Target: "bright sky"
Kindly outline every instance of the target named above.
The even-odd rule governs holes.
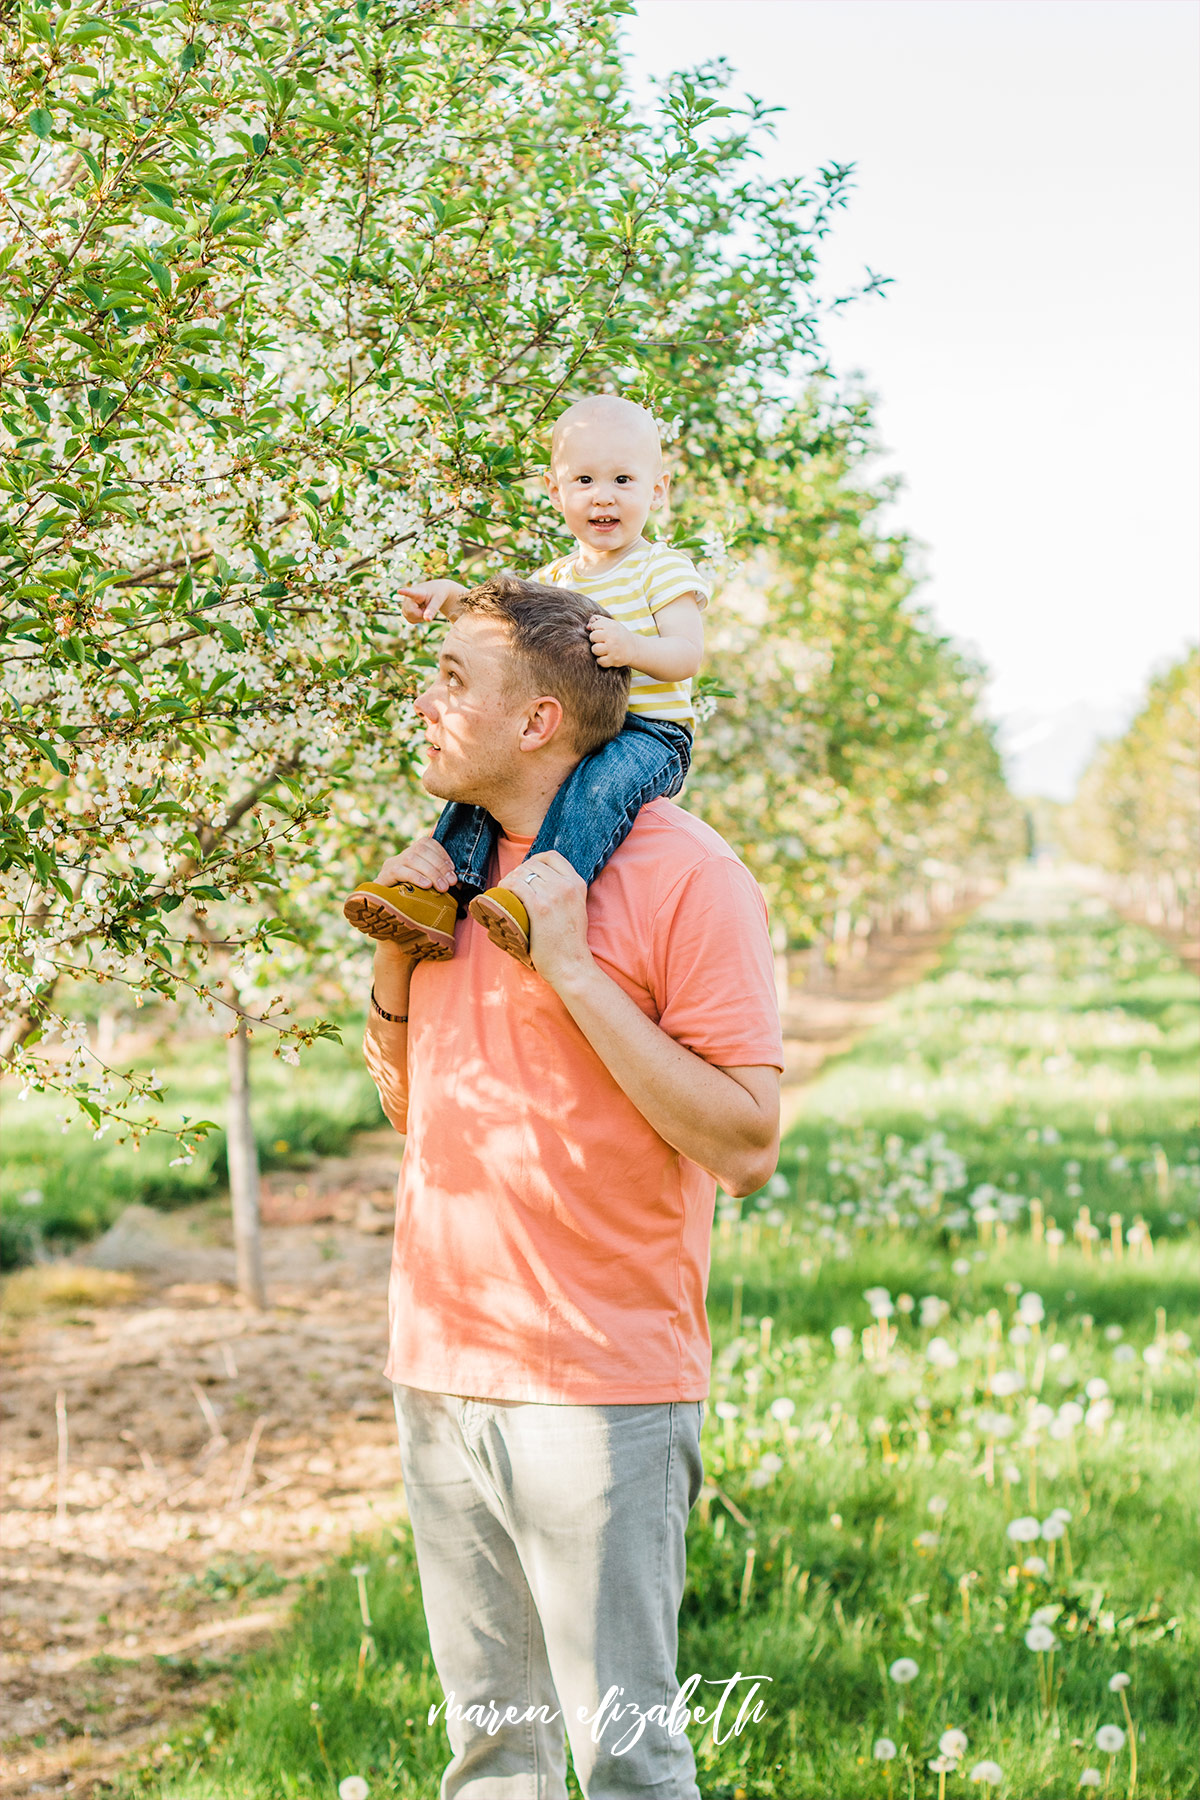
[[[892,517],[927,545],[925,596],[942,628],[975,647],[994,674],[988,705],[997,714],[1125,704],[1197,634],[1197,437],[1200,172],[1196,84],[1200,9],[1189,0],[642,0],[625,33],[637,72],[657,74],[722,55],[735,67],[742,89],[785,109],[764,165],[770,173],[805,173],[830,160],[857,163],[857,193],[830,241],[825,264],[835,283],[850,283],[866,264],[895,279],[887,297],[849,307],[826,336],[838,370],[860,371],[877,398],[886,467],[902,474],[907,487]]]

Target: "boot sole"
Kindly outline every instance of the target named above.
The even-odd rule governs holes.
[[[454,953],[455,944],[453,936],[429,927],[418,925],[375,895],[353,894],[343,906],[344,915],[357,929],[375,940],[394,943],[409,954],[422,960],[442,960],[450,958]]]
[[[528,939],[520,927],[503,906],[485,896],[477,896],[468,907],[469,914],[486,932],[493,944],[524,966],[532,970],[534,966],[530,955]]]

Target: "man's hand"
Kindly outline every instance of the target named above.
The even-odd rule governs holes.
[[[503,883],[524,902],[530,918],[530,953],[536,970],[557,993],[595,968],[587,942],[587,886],[569,862],[560,853],[550,850],[527,859]]]
[[[589,620],[588,629],[592,650],[601,668],[633,667],[640,650],[647,642],[646,638],[613,619],[596,615]]]
[[[434,888],[445,893],[455,884],[458,878],[454,865],[442,844],[432,837],[422,837],[414,840],[403,852],[387,859],[375,879],[378,884],[388,886],[403,882],[424,888]]]
[[[411,623],[429,622],[440,613],[452,616],[454,602],[468,590],[459,583],[449,580],[437,580],[398,589],[404,618]]]

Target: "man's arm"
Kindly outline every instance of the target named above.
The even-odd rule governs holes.
[[[405,1135],[407,1126],[408,1076],[407,1066],[409,994],[414,960],[394,943],[379,941],[376,945],[372,988],[379,1007],[394,1018],[386,1019],[370,1006],[364,1037],[364,1059],[379,1091],[383,1111],[398,1132]],[[404,881],[445,892],[457,879],[453,863],[441,844],[429,836],[415,839],[404,851],[387,859],[375,879],[384,886]]]
[[[398,1133],[405,1134],[407,1130],[408,1076],[407,1066],[409,993],[413,962],[392,943],[378,942],[375,949],[373,991],[379,1007],[394,1018],[386,1019],[372,1006],[368,1010],[363,1049],[368,1070],[377,1087],[385,1115]]]
[[[632,999],[597,966],[587,946],[586,886],[562,856],[550,851],[530,859],[521,867],[521,885],[509,881],[528,907],[531,923],[531,953],[537,970],[552,987],[618,1085],[650,1125],[674,1149],[710,1172],[730,1194],[741,1197],[763,1186],[775,1169],[779,1149],[780,1071],[769,1066],[717,1067],[685,1048],[644,1015]]]

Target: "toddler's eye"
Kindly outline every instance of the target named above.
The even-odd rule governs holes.
[[[626,483],[633,479],[632,477],[625,475],[620,475],[616,478],[618,484]]]

